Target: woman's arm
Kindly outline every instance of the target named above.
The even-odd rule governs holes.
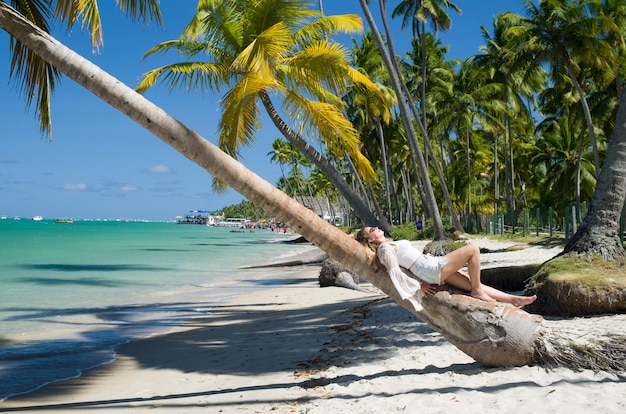
[[[380,262],[387,270],[391,280],[395,288],[402,298],[410,301],[413,305],[416,311],[420,311],[423,309],[421,305],[421,296],[422,292],[420,290],[421,285],[419,281],[410,277],[399,265],[397,260],[395,246],[390,243],[382,243],[377,250],[377,254]],[[417,291],[420,294],[416,295]]]

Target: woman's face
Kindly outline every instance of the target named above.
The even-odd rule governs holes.
[[[366,227],[365,226],[364,231],[369,234],[368,241],[368,242],[373,243],[379,243],[384,241],[385,240],[385,236],[384,231],[383,231],[376,227]]]

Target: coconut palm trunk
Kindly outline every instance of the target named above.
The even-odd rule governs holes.
[[[411,151],[417,183],[421,181],[423,188],[420,193],[425,211],[433,220],[435,242],[442,242],[447,240],[434,193],[429,177],[426,158],[422,152],[413,123],[414,119],[422,135],[427,152],[431,157],[435,157],[428,135],[411,97],[401,79],[401,75],[396,61],[392,57],[396,56],[385,16],[384,2],[380,2],[383,24],[387,33],[386,46],[381,34],[377,27],[366,0],[360,0],[362,10],[373,34],[390,77],[392,87],[398,97],[398,105],[402,122],[407,136],[407,142]],[[464,231],[454,207],[439,167],[434,158],[433,165],[440,181],[441,188],[453,222],[456,229],[464,233]],[[428,247],[430,253],[443,253],[442,243],[435,243]]]
[[[542,327],[542,317],[531,315],[508,304],[482,302],[472,298],[443,292],[424,300],[424,311],[414,312],[409,302],[400,300],[387,274],[373,271],[367,250],[352,238],[328,223],[223,152],[217,147],[118,80],[60,43],[28,21],[4,2],[0,2],[0,27],[67,76],[151,132],[157,137],[214,176],[228,184],[251,201],[288,224],[296,231],[333,257],[390,296],[438,331],[448,340],[477,361],[489,366],[517,366],[532,363],[537,360],[538,349],[546,349]]]
[[[390,78],[391,85],[398,98],[398,105],[401,121],[407,135],[407,140],[413,172],[423,208],[429,217],[433,219],[434,234],[436,240],[445,240],[445,233],[432,187],[428,177],[428,171],[409,113],[402,90],[398,71],[394,69],[394,63],[386,49],[382,36],[380,32],[375,24],[374,19],[365,0],[360,0],[361,6],[371,30]]]
[[[620,219],[626,196],[626,89],[621,92],[615,127],[606,152],[606,157],[598,178],[595,190],[590,203],[590,207],[579,229],[565,247],[564,253],[581,254],[596,254],[608,259],[616,259],[626,255],[620,236]]]
[[[385,194],[386,198],[387,215],[387,219],[393,223],[395,218],[393,213],[394,209],[392,208],[391,199],[391,187],[389,165],[387,154],[386,145],[384,138],[384,134],[380,120],[377,120],[375,124],[376,128],[376,133],[379,139],[379,143],[381,151],[381,162],[384,175]]]
[[[570,61],[567,58],[564,63],[571,80],[579,96],[591,141],[593,153],[597,176],[601,173],[601,167],[596,136],[591,113],[586,96],[573,68]]]

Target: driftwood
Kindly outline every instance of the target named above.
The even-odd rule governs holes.
[[[331,258],[328,258],[323,261],[319,276],[319,281],[320,287],[325,287],[334,286],[343,287],[364,292],[368,291],[358,285],[360,280],[359,276],[337,261]]]

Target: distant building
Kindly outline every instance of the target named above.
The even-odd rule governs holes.
[[[213,225],[215,220],[215,216],[211,215],[209,211],[201,210],[192,210],[183,217],[181,216],[177,216],[177,222],[180,224],[190,224],[209,225]]]

